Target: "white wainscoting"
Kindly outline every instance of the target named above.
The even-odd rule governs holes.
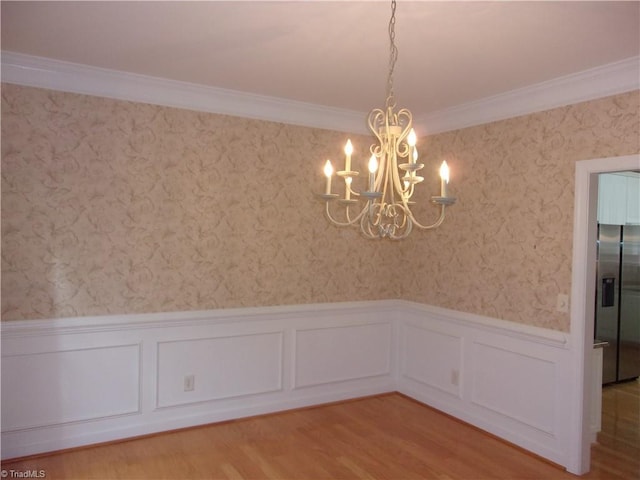
[[[4,391],[2,397],[2,431],[10,431],[41,428],[61,424],[113,417],[140,412],[140,344],[103,346],[54,351],[36,351],[8,354],[3,349],[2,364],[2,386]]]
[[[157,407],[168,407],[250,395],[258,395],[282,390],[283,331],[199,339],[198,338],[158,343],[158,363],[157,367],[158,379]],[[185,390],[185,376],[192,376],[194,380],[193,389]]]
[[[295,381],[294,388],[298,388],[345,381],[391,375],[392,345],[392,326],[391,322],[344,326],[338,326],[319,328],[297,329],[295,339]]]
[[[403,301],[381,301],[316,305],[9,322],[2,323],[2,458],[6,459],[167,430],[387,392],[398,391],[470,423],[562,465],[566,465],[569,357],[565,334]],[[193,388],[185,388],[185,377],[193,377]]]
[[[179,428],[393,391],[395,387],[392,351],[396,307],[392,303],[366,303],[341,304],[78,318],[2,323],[2,458],[11,458]],[[185,379],[193,376],[193,389],[185,389]]]
[[[571,383],[567,381],[569,356],[566,334],[437,308],[413,304],[405,306],[399,326],[400,368],[397,379],[397,390],[422,402],[456,417],[560,464],[565,465],[568,434],[566,396]]]

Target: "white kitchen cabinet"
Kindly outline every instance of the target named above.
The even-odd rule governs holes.
[[[621,225],[640,224],[640,174],[633,172],[617,172],[617,173],[599,174],[598,215],[598,222],[602,224]]]
[[[627,217],[626,224],[640,224],[640,175],[635,176],[627,176]]]

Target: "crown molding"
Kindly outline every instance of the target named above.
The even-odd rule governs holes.
[[[313,104],[172,80],[95,67],[40,57],[2,51],[2,82],[55,90],[186,109],[317,128],[358,133],[366,133],[366,113],[322,106]]]
[[[460,129],[529,114],[640,89],[640,57],[632,57],[627,59],[533,85],[435,112],[414,117],[414,124],[426,135]]]
[[[172,80],[94,67],[40,57],[2,51],[2,81],[21,85],[187,109],[352,133],[368,133],[365,122],[366,112],[326,107],[307,103]],[[640,89],[640,56],[628,59],[505,93],[435,112],[414,116],[414,123],[421,134],[433,134],[496,121]]]

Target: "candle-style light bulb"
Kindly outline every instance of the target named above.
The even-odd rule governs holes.
[[[369,160],[368,164],[369,174],[369,191],[373,192],[375,187],[374,182],[375,184],[375,175],[378,168],[378,162],[376,156],[372,154],[372,155]]]
[[[415,147],[415,146],[417,142],[417,137],[415,132],[413,128],[412,128],[409,133],[407,138],[407,142],[410,147]]]
[[[324,173],[327,178],[326,189],[326,194],[330,194],[331,192],[331,178],[333,174],[333,168],[331,163],[330,160],[327,160],[324,167]]]
[[[351,139],[348,139],[344,148],[344,152],[346,157],[345,160],[345,171],[351,171],[351,156],[353,152],[353,146],[350,140]]]
[[[368,165],[368,169],[370,173],[374,173],[375,174],[378,168],[378,163],[377,159],[375,155],[372,155],[369,160]]]
[[[404,188],[406,190],[408,190],[410,185],[411,185],[411,178],[409,172],[406,172],[402,180],[403,180]]]
[[[440,168],[441,186],[441,196],[443,197],[447,197],[447,185],[449,181],[449,168],[446,162],[447,161],[443,161]]]
[[[415,148],[417,141],[417,137],[415,132],[413,128],[412,128],[409,133],[407,138],[407,142],[410,148],[410,162],[415,164],[417,161],[418,155],[416,147]]]

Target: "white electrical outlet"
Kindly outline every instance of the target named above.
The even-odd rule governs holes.
[[[195,388],[195,375],[186,375],[184,378],[184,390],[185,392],[189,391],[193,391]]]
[[[558,294],[557,299],[557,311],[565,313],[569,313],[569,295],[565,294]]]

